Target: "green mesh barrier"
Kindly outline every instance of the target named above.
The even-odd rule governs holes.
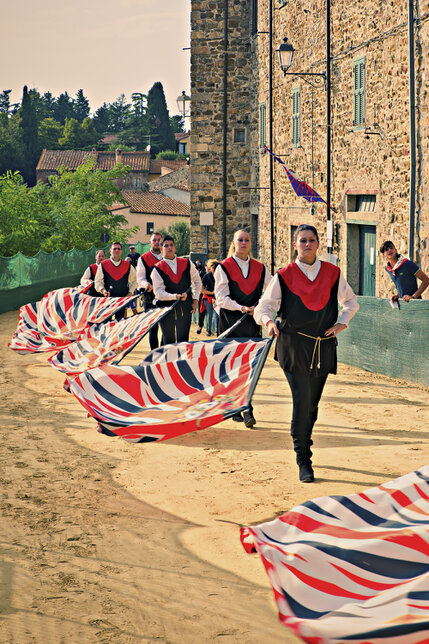
[[[429,311],[429,300],[413,300],[407,303],[400,301],[400,309],[392,309],[388,299],[360,296],[358,300],[360,308],[350,323],[349,328],[338,335],[338,358],[341,362],[374,372],[429,386],[429,335],[426,330]]]
[[[50,254],[40,250],[34,257],[27,257],[20,253],[8,258],[0,257],[0,313],[17,309],[26,303],[38,300],[48,291],[64,287],[78,285],[86,268],[95,261],[95,253],[98,248],[93,247],[87,250],[56,251]],[[141,254],[149,250],[150,245],[138,242],[135,249]],[[129,251],[129,245],[124,243],[122,255],[124,259]],[[107,258],[109,255],[109,245],[104,248]]]

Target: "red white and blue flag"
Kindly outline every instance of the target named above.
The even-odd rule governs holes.
[[[158,323],[161,318],[170,312],[169,307],[159,309],[152,309],[145,313],[118,321],[112,321],[87,327],[77,340],[48,359],[51,365],[60,371],[69,375],[75,375],[113,361],[118,361],[141,340],[154,324]]]
[[[273,588],[281,622],[303,640],[311,644],[427,644],[429,640],[429,465],[421,469],[369,490],[348,496],[320,497],[293,508],[273,521],[241,529],[241,540],[247,552],[257,551],[261,557]]]
[[[103,322],[109,318],[115,313],[131,303],[138,296],[130,296],[119,298],[105,298],[88,296],[84,292],[87,287],[78,287],[74,288],[65,288],[49,292],[40,301],[28,304],[20,308],[17,329],[8,347],[19,353],[33,353],[51,351],[57,351],[68,346],[77,340],[89,325]]]
[[[318,202],[322,202],[331,207],[318,193],[303,180],[299,178],[294,171],[286,167],[285,163],[268,148],[264,145],[264,150],[270,153],[276,161],[280,163],[289,179],[292,186],[297,196],[303,197],[303,198],[312,203]]]
[[[217,424],[248,406],[272,342],[270,339],[230,339],[201,342],[188,342],[162,347],[151,352],[138,367],[106,366],[93,369],[68,380],[70,390],[92,417],[98,421],[99,430],[108,435],[116,435],[133,442],[145,442],[166,440],[190,432]]]

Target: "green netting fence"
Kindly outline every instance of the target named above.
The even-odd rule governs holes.
[[[86,268],[95,261],[95,253],[98,248],[92,247],[87,250],[78,250],[62,251],[58,250],[52,253],[40,251],[33,257],[26,257],[21,252],[11,257],[0,257],[0,313],[17,309],[24,304],[39,300],[47,292],[59,288],[78,285]],[[137,252],[144,253],[150,248],[149,244],[139,243],[135,244]],[[129,251],[129,245],[124,243],[122,257],[125,258]],[[104,249],[108,258],[109,245]]]

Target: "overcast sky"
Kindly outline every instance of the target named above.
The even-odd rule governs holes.
[[[31,88],[37,88],[40,94],[50,90],[55,97],[66,90],[74,98],[78,89],[82,89],[89,100],[92,113],[105,102],[111,103],[123,92],[129,101],[133,91],[146,93],[155,82],[160,81],[164,88],[170,115],[177,114],[176,98],[184,89],[188,94],[190,86],[190,52],[182,50],[190,46],[190,0],[16,0],[6,3],[2,10],[2,32],[0,40],[1,80],[0,91],[12,89],[11,102],[20,101],[24,84]]]

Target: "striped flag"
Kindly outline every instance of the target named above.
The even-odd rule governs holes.
[[[38,304],[37,321],[39,329],[45,336],[62,338],[69,343],[77,339],[89,324],[101,323],[132,302],[138,296],[130,296],[114,298],[92,297],[85,294],[78,288],[64,288],[47,293]]]
[[[311,187],[303,180],[301,180],[293,170],[287,168],[284,162],[278,157],[268,148],[265,146],[263,151],[268,151],[272,155],[275,160],[281,164],[297,196],[303,197],[303,198],[312,203],[319,202],[323,202],[331,208],[323,198]]]
[[[101,432],[110,435],[116,435],[133,442],[144,442],[165,440],[216,424],[248,406],[273,339],[230,339],[201,342],[188,342],[162,347],[151,352],[138,367],[103,366],[86,372],[68,381],[69,388],[90,415],[97,420]]]
[[[161,318],[170,312],[170,308],[152,309],[145,313],[118,321],[112,321],[87,327],[78,340],[49,358],[51,365],[60,371],[69,375],[76,375],[83,372],[114,360],[119,361],[150,329]]]
[[[37,322],[38,301],[21,306],[19,310],[19,319],[17,328],[8,346],[11,349],[18,353],[23,354],[59,350],[55,341],[49,342],[40,331]]]
[[[292,509],[273,521],[241,529],[241,539],[246,552],[259,551],[273,589],[281,622],[308,644],[427,644],[429,640],[429,465],[421,469],[369,490],[348,496],[320,497]]]

